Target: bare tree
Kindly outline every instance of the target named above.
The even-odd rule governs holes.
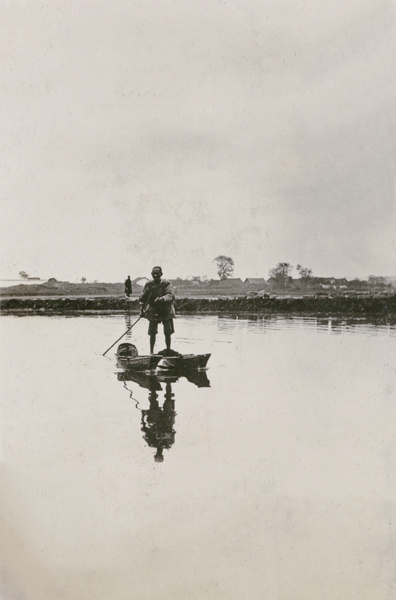
[[[313,276],[313,272],[311,269],[303,267],[303,266],[298,264],[296,267],[297,270],[299,274],[300,279],[305,280],[311,279]]]
[[[20,270],[19,275],[22,279],[28,279],[29,277],[29,276],[25,271],[21,271]]]
[[[293,266],[286,262],[280,262],[274,268],[269,270],[269,276],[278,286],[285,287],[291,278],[290,274],[293,268]]]
[[[215,258],[213,262],[215,262],[217,266],[217,273],[220,279],[224,280],[231,276],[234,270],[234,263],[233,258],[222,255],[220,255]]]

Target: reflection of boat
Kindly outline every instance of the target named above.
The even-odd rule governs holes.
[[[173,374],[154,375],[138,370],[126,370],[117,373],[117,379],[120,381],[132,381],[138,384],[140,387],[151,390],[161,390],[161,382],[171,382],[173,383],[184,377],[190,382],[200,388],[205,387],[210,387],[210,382],[205,371],[194,370],[186,371],[182,374]]]
[[[136,347],[128,343],[123,343],[118,346],[116,356],[118,366],[124,370],[133,371],[153,371],[157,369],[163,371],[167,371],[186,372],[192,370],[204,369],[211,355],[207,354],[195,355],[197,354],[187,354],[183,355],[173,351],[169,353],[165,351],[152,355],[137,355]]]

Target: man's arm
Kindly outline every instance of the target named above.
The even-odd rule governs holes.
[[[150,289],[149,282],[147,282],[144,287],[142,294],[139,299],[139,302],[143,304],[145,304],[149,299]]]
[[[141,318],[146,316],[146,311],[148,307],[147,305],[149,301],[150,297],[150,287],[149,282],[147,282],[144,287],[142,294],[139,298],[140,308],[140,314]]]
[[[170,303],[174,301],[175,299],[173,288],[173,287],[170,281],[165,280],[163,283],[164,284],[163,295],[156,299],[156,302],[161,302]]]

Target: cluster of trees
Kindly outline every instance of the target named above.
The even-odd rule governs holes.
[[[270,280],[282,287],[284,287],[292,280],[291,273],[294,267],[290,263],[284,262],[280,262],[272,269],[270,269],[269,274]],[[306,283],[313,278],[313,271],[310,269],[299,264],[296,267],[299,277],[302,282]]]
[[[232,276],[234,272],[234,261],[230,256],[220,255],[215,258],[213,262],[215,262],[217,267],[217,273],[221,281],[224,280]],[[290,274],[293,268],[289,263],[284,262],[280,262],[269,272],[269,276],[277,282],[281,284],[286,284],[290,276]],[[305,268],[300,265],[297,265],[297,270],[299,273],[301,279],[307,279],[313,276],[311,269]],[[19,276],[24,279],[28,279],[29,275],[24,271],[20,271]],[[201,280],[200,276],[193,276],[192,280]],[[86,277],[81,277],[81,282],[86,284]]]
[[[219,255],[212,261],[216,264],[218,277],[221,281],[229,278],[234,274],[234,261],[231,257],[224,255]],[[291,271],[293,270],[293,266],[286,262],[280,262],[274,268],[269,270],[269,277],[277,283],[284,286],[291,278]],[[298,264],[296,268],[301,279],[306,281],[314,276],[311,269],[302,266]],[[192,281],[204,281],[208,278],[197,276],[192,276]],[[82,277],[83,284],[87,280]]]
[[[269,271],[269,277],[276,283],[284,287],[291,278],[291,273],[294,267],[290,263],[284,262],[279,262],[276,266]],[[234,262],[232,258],[224,255],[219,255],[214,260],[217,266],[217,273],[220,279],[223,280],[229,278],[234,273]],[[300,279],[306,282],[313,277],[313,273],[311,269],[298,264],[296,268],[299,275]]]
[[[291,274],[294,268],[289,262],[279,262],[275,267],[269,270],[269,281],[274,283],[280,287],[286,287],[292,280]],[[221,281],[229,278],[234,274],[234,261],[231,257],[224,255],[219,255],[212,261],[216,264],[218,277]],[[297,263],[296,269],[299,275],[299,278],[302,283],[309,283],[314,277],[312,270]],[[385,278],[370,275],[368,279],[369,283],[374,284],[385,283]],[[191,281],[207,281],[208,277],[193,276]],[[24,271],[20,271],[19,276],[23,279],[28,279],[29,275]],[[85,284],[88,280],[83,276],[80,281]],[[98,283],[96,279],[94,283]]]

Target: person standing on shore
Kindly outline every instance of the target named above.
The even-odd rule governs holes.
[[[141,315],[149,320],[148,333],[150,337],[150,353],[153,354],[158,328],[158,323],[163,323],[164,334],[165,336],[166,348],[169,352],[171,348],[171,336],[174,332],[173,320],[175,316],[174,302],[175,298],[172,286],[169,280],[162,279],[162,269],[159,265],[152,268],[152,280],[146,283],[139,301],[141,304]]]
[[[125,294],[128,298],[131,296],[132,292],[132,283],[130,277],[130,275],[129,274],[127,278],[125,281]]]

